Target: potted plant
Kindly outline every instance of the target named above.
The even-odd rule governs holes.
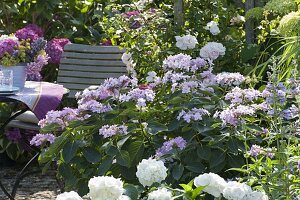
[[[40,80],[41,78],[40,72],[43,66],[47,64],[49,58],[45,50],[46,45],[47,41],[42,38],[43,34],[41,29],[35,25],[31,24],[19,30],[15,34],[7,35],[2,35],[0,38],[0,69],[11,69],[13,72],[13,85],[22,89],[24,86],[26,78],[30,80]]]

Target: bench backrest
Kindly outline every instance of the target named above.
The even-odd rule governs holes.
[[[76,92],[80,91],[92,85],[97,85],[101,84],[104,80],[110,77],[118,77],[122,75],[127,73],[126,68],[124,64],[121,60],[121,56],[125,51],[115,46],[96,46],[77,44],[69,44],[64,47],[64,52],[61,59],[58,73],[57,82],[70,90],[69,97],[73,99]]]

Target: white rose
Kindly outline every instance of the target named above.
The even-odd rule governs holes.
[[[218,25],[219,24],[214,21],[210,21],[212,22],[208,22],[206,26],[205,28],[204,26],[205,29],[210,31],[212,33],[210,34],[216,35],[220,33],[220,30],[218,26]]]
[[[65,192],[61,194],[59,194],[56,198],[56,200],[82,200],[82,198],[78,195],[79,194],[73,191],[69,191],[71,192]]]
[[[169,191],[165,188],[161,188],[157,190],[150,193],[149,192],[148,199],[149,200],[170,200],[172,199],[172,195],[170,191]]]
[[[179,49],[184,50],[191,49],[195,48],[196,44],[198,44],[198,42],[195,36],[190,35],[186,35],[184,36],[175,36],[176,41],[176,45]]]
[[[158,161],[154,159],[150,158],[148,160],[144,159],[138,164],[137,169],[136,175],[139,181],[144,187],[146,186],[150,186],[154,183],[159,183],[164,180],[167,176],[167,169],[162,161]]]
[[[205,46],[200,49],[200,56],[205,59],[215,60],[216,59],[220,56],[225,55],[226,48],[220,43],[214,42],[208,42]]]
[[[127,65],[131,63],[132,61],[132,54],[130,53],[123,53],[122,57],[121,58],[123,63]]]
[[[91,199],[92,200],[117,200],[121,198],[123,191],[124,193],[123,185],[122,181],[113,177],[107,176],[100,176],[92,178],[91,178],[88,183],[89,190],[89,194],[88,194]]]
[[[235,181],[231,181],[227,183],[225,189],[223,191],[223,196],[229,200],[244,200],[245,197],[251,193],[252,193],[252,188],[244,183],[240,183]]]
[[[244,199],[242,200],[267,200],[269,199],[267,195],[263,192],[254,191],[246,195]]]
[[[194,184],[196,187],[203,186],[207,186],[202,190],[214,196],[215,197],[220,197],[222,192],[226,185],[226,181],[223,178],[216,174],[212,173],[206,173],[201,175],[200,175],[194,179]]]

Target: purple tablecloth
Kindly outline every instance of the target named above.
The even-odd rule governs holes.
[[[65,89],[62,85],[52,83],[44,82],[27,81],[23,90],[20,91],[16,94],[8,97],[22,102],[28,106],[30,110],[34,113],[39,120],[43,119],[48,111],[56,109],[60,103],[64,94],[66,90]]]

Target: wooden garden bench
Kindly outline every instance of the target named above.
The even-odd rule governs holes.
[[[104,80],[110,77],[118,77],[122,75],[127,73],[126,68],[124,64],[121,60],[121,56],[125,51],[115,46],[96,46],[77,44],[69,44],[64,47],[64,52],[61,59],[58,72],[57,83],[62,84],[64,87],[69,89],[68,98],[74,98],[76,93],[92,85],[97,85],[101,84]],[[38,120],[32,112],[28,111],[19,116],[8,124],[9,127],[14,127],[24,129],[35,130],[39,130],[39,127],[37,126]]]

